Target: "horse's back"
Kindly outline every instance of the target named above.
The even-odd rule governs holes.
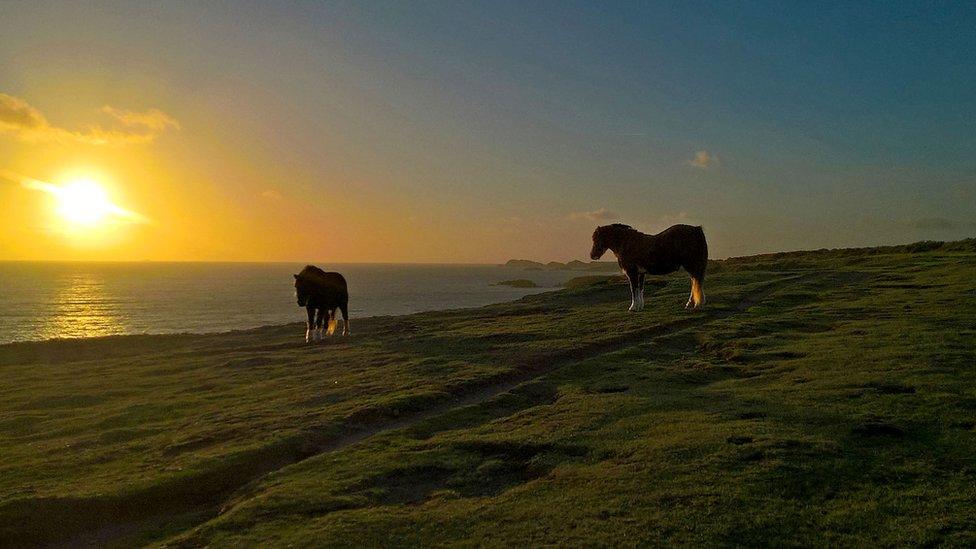
[[[319,286],[322,290],[327,292],[340,302],[348,299],[348,288],[345,278],[340,273],[334,272],[326,272],[324,276],[319,279]]]
[[[328,297],[330,301],[344,301],[348,299],[348,289],[346,280],[343,275],[337,272],[327,272],[313,266],[307,266],[300,275],[315,288],[315,292],[321,296]]]
[[[334,287],[343,289],[343,290],[347,289],[347,285],[346,280],[343,275],[337,272],[326,272],[322,279],[322,283],[326,285]]]
[[[676,224],[654,236],[657,244],[657,253],[666,255],[674,258],[688,271],[703,271],[707,262],[707,244],[702,227],[682,224]]]
[[[704,239],[704,234],[701,226],[695,226],[684,224],[677,224],[669,227],[656,235],[655,236],[662,239],[674,240],[691,243],[700,239]]]

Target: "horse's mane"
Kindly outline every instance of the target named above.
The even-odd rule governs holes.
[[[606,235],[617,235],[617,237],[634,233],[640,233],[636,229],[629,225],[618,223],[614,223],[609,225],[598,227],[597,231],[604,233]]]
[[[626,241],[639,237],[643,234],[629,225],[617,223],[607,225],[598,227],[595,231],[593,237],[594,243],[601,243],[606,246],[614,246]]]
[[[313,275],[321,277],[326,275],[326,272],[320,268],[313,265],[307,265],[299,272],[299,277],[303,277],[307,275]]]

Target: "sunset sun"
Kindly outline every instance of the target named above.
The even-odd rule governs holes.
[[[129,224],[149,223],[148,218],[137,212],[122,206],[113,201],[105,187],[99,180],[88,176],[67,178],[63,183],[57,184],[26,177],[18,177],[13,173],[1,172],[8,179],[18,179],[25,188],[42,192],[51,196],[53,200],[53,212],[63,226],[71,235],[82,234],[81,228],[86,236],[101,232],[93,229]]]
[[[103,222],[108,215],[112,213],[115,207],[109,199],[103,187],[96,182],[89,179],[76,179],[68,183],[59,189],[56,195],[58,204],[57,213],[66,221],[72,224],[86,226],[93,226]]]

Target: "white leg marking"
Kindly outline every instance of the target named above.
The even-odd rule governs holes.
[[[312,341],[312,330],[311,328],[307,328],[305,338],[305,342],[307,343],[311,343]]]

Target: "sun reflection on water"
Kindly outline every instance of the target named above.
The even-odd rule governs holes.
[[[126,333],[118,312],[110,299],[106,299],[103,279],[91,273],[80,272],[65,275],[54,303],[55,307],[42,330],[42,338],[69,338],[101,336]]]

